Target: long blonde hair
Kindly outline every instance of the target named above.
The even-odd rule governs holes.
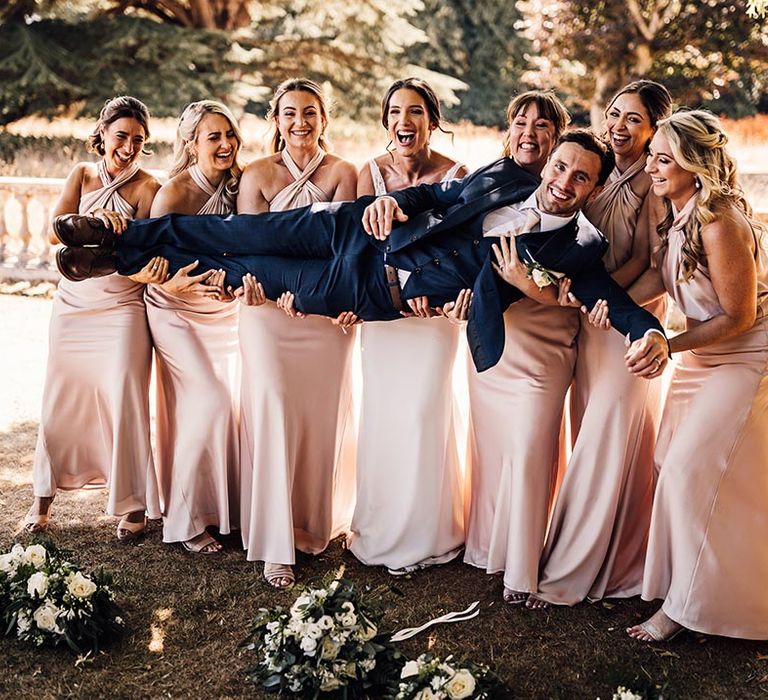
[[[239,162],[239,153],[243,143],[243,138],[236,119],[228,107],[219,102],[211,100],[201,100],[187,105],[183,111],[179,120],[174,148],[174,161],[169,173],[169,177],[173,177],[189,168],[195,161],[190,149],[190,144],[196,139],[198,127],[204,116],[211,114],[219,114],[228,120],[235,135],[237,146],[234,162],[228,173],[228,178],[225,188],[225,197],[228,203],[234,207],[239,187],[239,182],[242,171],[242,167]]]
[[[752,209],[738,183],[736,162],[726,148],[728,139],[718,118],[707,110],[685,110],[676,113],[658,123],[658,132],[667,139],[674,159],[679,166],[694,175],[697,189],[696,202],[692,214],[683,227],[684,239],[682,246],[680,268],[677,273],[680,282],[689,280],[705,257],[701,234],[701,229],[724,215],[729,208],[734,207],[742,211],[756,233],[761,233],[764,227],[752,217]],[[668,243],[668,236],[673,220],[672,203],[665,199],[666,216],[657,228],[661,241],[654,253],[654,264],[658,265],[662,252]]]
[[[270,102],[270,108],[267,114],[267,120],[272,123],[269,141],[272,153],[277,153],[285,147],[277,125],[277,119],[279,112],[279,104],[281,99],[286,93],[294,91],[302,91],[311,94],[318,100],[321,116],[327,127],[329,120],[327,101],[321,87],[314,81],[303,78],[290,78],[278,85]],[[324,132],[319,135],[318,145],[326,152],[330,151],[330,144]]]

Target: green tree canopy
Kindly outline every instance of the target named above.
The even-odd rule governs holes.
[[[542,82],[579,96],[581,106],[590,109],[593,123],[599,123],[606,102],[615,91],[632,78],[649,77],[664,83],[678,103],[697,105],[704,103],[723,107],[734,106],[736,112],[753,112],[761,94],[766,91],[768,79],[768,34],[765,27],[748,16],[747,0],[708,0],[704,2],[689,0],[557,0],[543,5],[526,2],[530,35],[535,37],[534,51],[539,53],[538,73]]]
[[[353,6],[345,0],[264,0],[75,0],[66,4],[49,0],[11,0],[0,13],[0,124],[34,113],[53,115],[66,110],[90,114],[110,95],[127,92],[146,100],[157,115],[177,114],[181,106],[191,100],[213,96],[244,107],[256,107],[279,81],[297,74],[332,83],[344,97],[340,107],[349,115],[376,104],[383,86],[400,72],[405,48],[427,38],[410,20],[421,6],[421,0],[361,0]]]
[[[531,44],[518,30],[522,17],[515,4],[506,0],[424,0],[424,9],[416,18],[414,23],[425,31],[429,39],[427,43],[413,44],[408,53],[412,63],[425,66],[433,71],[454,75],[466,84],[466,89],[458,94],[458,99],[445,111],[452,120],[465,119],[484,125],[503,125],[505,108],[512,94],[527,87],[521,84],[521,74],[528,65],[526,54]]]

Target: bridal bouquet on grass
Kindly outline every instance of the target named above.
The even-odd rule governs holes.
[[[348,698],[363,697],[381,697],[388,680],[402,662],[398,663],[399,653],[378,633],[379,617],[350,580],[334,579],[329,584],[303,588],[290,608],[260,609],[244,647],[255,654],[255,666],[248,671],[249,680],[271,691],[313,698],[326,694]]]
[[[495,697],[499,686],[498,681],[487,666],[466,663],[462,664],[456,663],[450,655],[443,660],[428,654],[423,654],[415,660],[408,661],[402,668],[394,696],[394,700],[452,700],[475,699],[480,700]]]
[[[96,652],[102,643],[124,632],[124,623],[110,587],[112,580],[110,575],[103,571],[86,574],[52,543],[46,541],[25,546],[15,544],[10,552],[0,555],[0,616],[7,635],[15,634],[19,639],[37,645],[57,645],[64,642],[76,653]]]

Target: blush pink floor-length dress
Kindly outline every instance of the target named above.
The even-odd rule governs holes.
[[[347,529],[354,496],[354,419],[352,414],[351,363],[355,332],[345,334],[325,317],[290,318],[269,301],[260,307],[241,306],[240,345],[243,365],[240,428],[242,537],[248,560],[294,565],[296,549],[313,555],[325,550],[331,538]],[[326,155],[321,148],[302,172],[285,149],[281,158],[295,180],[270,201],[270,211],[281,211],[330,200],[327,194],[309,180]]]
[[[163,541],[168,542],[187,541],[203,533],[207,527],[216,527],[221,534],[228,534],[239,522],[239,480],[237,414],[239,382],[238,323],[238,303],[224,302],[192,294],[174,294],[157,285],[147,285],[145,296],[149,324],[155,349],[157,384],[157,470],[163,514]],[[224,199],[226,178],[215,188],[196,166],[189,168],[194,183],[210,197],[198,214],[232,214],[232,206]]]
[[[409,318],[391,322],[366,322],[361,327],[362,397],[357,459],[357,499],[348,541],[349,550],[363,563],[398,569],[419,564],[428,565],[446,562],[457,556],[463,543],[463,485],[456,433],[457,413],[453,390],[453,371],[461,329],[442,318],[431,319]],[[376,195],[386,194],[386,187],[374,160],[369,162]],[[444,180],[452,179],[463,165],[457,163],[445,175]]]
[[[539,565],[545,541],[550,512],[563,455],[561,432],[565,397],[572,378],[576,357],[576,339],[579,327],[578,309],[546,305],[524,297],[504,312],[505,346],[499,364],[480,374],[469,364],[470,431],[466,478],[468,491],[465,500],[467,530],[464,561],[492,573],[503,572],[504,587],[518,592],[537,592]],[[592,226],[580,213],[579,226]]]
[[[115,274],[77,283],[61,279],[54,299],[49,334],[49,352],[40,425],[33,469],[34,495],[40,497],[53,497],[56,491],[105,486],[109,489],[106,512],[111,515],[123,515],[144,510],[151,519],[160,514],[151,447],[148,397],[151,366],[151,345],[143,297],[144,285]],[[117,191],[135,175],[139,168],[137,164],[112,179],[103,160],[97,166],[102,188],[81,195],[78,213],[85,214],[101,208],[119,212],[131,219],[136,211]]]
[[[653,494],[653,455],[661,410],[662,379],[646,380],[629,374],[623,360],[626,350],[624,337],[614,331],[603,331],[582,320],[577,342],[577,361],[570,396],[572,452],[556,499],[541,565],[538,596],[552,603],[572,605],[586,598],[627,597],[640,594]],[[662,216],[663,203],[649,191],[650,178],[644,171],[645,155],[621,173],[615,168],[602,191],[584,212],[611,243],[604,259],[607,271],[614,272],[630,258],[635,236],[649,237]],[[664,323],[667,306],[663,298],[645,307]]]
[[[663,413],[656,451],[658,476],[642,592],[643,599],[664,599],[663,610],[673,621],[698,632],[750,639],[768,639],[768,597],[765,583],[768,578],[768,371],[768,267],[765,249],[757,244],[758,282],[757,319],[749,331],[700,348],[679,353]],[[722,312],[706,266],[700,263],[689,282],[677,282],[683,233],[673,225],[661,269],[666,290],[688,318],[704,321]]]

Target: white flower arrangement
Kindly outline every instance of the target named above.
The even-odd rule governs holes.
[[[260,608],[244,647],[255,654],[256,664],[248,672],[249,679],[270,691],[314,697],[324,694],[340,694],[350,698],[358,696],[380,697],[383,693],[374,689],[386,683],[398,655],[387,641],[378,636],[379,617],[364,600],[351,581],[336,578],[327,585],[303,588],[289,610],[279,606],[272,609]]]
[[[543,267],[538,262],[526,262],[525,263],[527,270],[527,277],[533,281],[540,290],[552,284],[557,285],[559,279],[563,277],[564,273],[553,271]]]
[[[612,700],[644,700],[644,696],[640,694],[635,693],[634,691],[623,686],[619,686],[613,694],[612,696]]]
[[[445,700],[484,699],[494,697],[498,682],[486,666],[474,664],[461,664],[454,662],[453,657],[449,656],[443,660],[428,654],[423,654],[415,660],[408,661],[402,668],[394,696],[395,700]]]
[[[0,613],[7,635],[15,634],[18,639],[38,646],[65,643],[75,652],[98,651],[101,642],[124,631],[124,623],[110,587],[112,580],[110,575],[102,571],[89,575],[84,573],[50,542],[30,544],[26,547],[16,543],[9,552],[0,555]]]

